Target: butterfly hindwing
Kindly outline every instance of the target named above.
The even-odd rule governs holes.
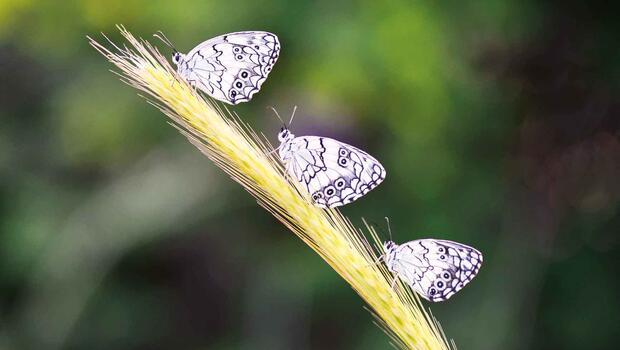
[[[280,45],[277,36],[271,33],[258,31],[239,32],[222,35],[208,40],[198,45],[187,54],[183,58],[178,64],[178,73],[189,82],[215,99],[231,104],[236,104],[249,101],[262,85],[271,71],[279,55]]]
[[[482,263],[482,254],[474,248],[453,241],[430,239],[423,239],[413,241],[394,247],[393,251],[385,253],[389,256],[388,268],[414,289],[418,293],[428,300],[435,302],[446,300],[468,284],[477,275]]]
[[[347,144],[325,137],[311,136],[295,137],[291,142],[291,146],[288,159],[284,159],[287,171],[306,187],[316,205],[322,207],[335,207],[347,204],[361,197],[382,182],[386,175],[385,169],[377,160],[365,152]]]

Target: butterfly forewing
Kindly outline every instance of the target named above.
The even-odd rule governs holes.
[[[255,93],[259,91],[279,56],[280,46],[277,36],[271,33],[258,31],[250,31],[248,32],[239,32],[222,35],[203,42],[186,54],[178,64],[178,72],[187,81],[214,98],[230,104],[236,104],[249,101]]]
[[[426,239],[421,239],[390,248],[386,253],[386,260],[389,270],[395,273],[418,293],[429,301],[437,302],[448,299],[471,281],[477,275],[482,263],[482,254],[476,249],[466,245],[446,240]]]
[[[364,152],[350,145],[326,137],[308,136],[302,136],[293,139],[281,149],[280,154],[288,173],[305,186],[317,206],[324,207],[336,207],[344,205],[356,200],[374,188],[383,181],[386,175],[385,169],[376,159]]]

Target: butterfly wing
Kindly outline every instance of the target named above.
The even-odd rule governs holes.
[[[200,44],[186,54],[178,66],[178,72],[187,81],[214,98],[233,105],[249,101],[262,85],[271,71],[279,55],[280,45],[277,36],[271,33],[259,31],[249,31],[226,34],[208,40]]]
[[[409,242],[398,246],[392,265],[390,269],[427,300],[435,302],[446,300],[460,290],[474,278],[480,269],[483,258],[481,253],[476,249],[466,245],[446,240],[422,239]]]
[[[354,201],[373,189],[385,179],[386,172],[382,165],[374,158],[363,151],[350,145],[325,137],[309,136],[297,137],[291,141],[288,156],[282,157],[289,174],[295,178],[306,187],[316,205],[320,207],[338,207]]]

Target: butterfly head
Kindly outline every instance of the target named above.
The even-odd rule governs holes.
[[[395,259],[396,254],[396,250],[395,249],[399,246],[390,240],[383,243],[384,252],[382,256],[386,264],[386,265],[390,271],[393,271],[393,266]]]
[[[177,51],[174,51],[172,55],[172,60],[177,66],[180,63],[184,55]]]
[[[283,126],[278,134],[278,138],[279,142],[283,143],[291,140],[294,138],[294,134],[291,133],[288,128],[287,128]]]
[[[387,253],[389,252],[397,246],[393,241],[387,241],[383,243],[383,247],[385,252]]]

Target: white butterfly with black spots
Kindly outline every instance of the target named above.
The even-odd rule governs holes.
[[[189,83],[215,99],[234,105],[249,101],[255,93],[259,91],[278,58],[280,50],[280,44],[276,35],[268,32],[260,31],[246,31],[221,35],[203,42],[194,48],[186,54],[174,50],[172,60],[177,66],[177,73]]]
[[[446,240],[428,239],[419,239],[398,245],[391,241],[384,242],[385,260],[388,270],[395,274],[419,294],[426,299],[433,302],[445,301],[460,290],[474,278],[480,269],[483,259],[482,254],[476,249],[466,245]]]
[[[323,208],[328,207],[333,208],[350,203],[363,196],[382,182],[385,178],[386,172],[383,166],[374,158],[360,149],[327,137],[311,136],[296,137],[284,126],[277,136],[280,143],[278,149],[280,158],[284,164],[288,174],[305,186],[315,204]]]

